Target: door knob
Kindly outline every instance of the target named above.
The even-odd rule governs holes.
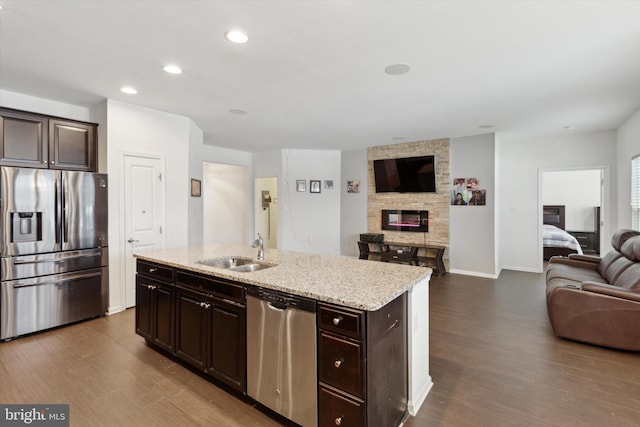
[[[139,242],[139,240],[131,238],[130,238],[126,241],[129,243]]]

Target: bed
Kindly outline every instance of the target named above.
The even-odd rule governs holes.
[[[571,253],[575,253],[582,254],[582,249],[579,243],[575,237],[565,231],[565,205],[545,205],[543,208],[543,254],[544,260],[548,260],[553,256],[566,256]]]

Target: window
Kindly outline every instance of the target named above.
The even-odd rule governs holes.
[[[632,157],[631,174],[631,228],[640,231],[640,154]]]

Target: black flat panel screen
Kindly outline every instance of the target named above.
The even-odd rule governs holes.
[[[436,192],[435,173],[435,166],[434,156],[425,156],[404,158],[373,160],[375,185],[377,193],[390,192],[410,193],[427,192]]]

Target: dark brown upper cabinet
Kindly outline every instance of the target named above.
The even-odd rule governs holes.
[[[49,158],[50,168],[55,169],[90,171],[96,171],[96,126],[91,124],[87,124],[55,119],[49,119]]]
[[[95,172],[97,168],[97,125],[93,124],[60,119],[37,114],[7,109],[0,109],[0,165],[85,171]]]
[[[48,168],[48,118],[32,114],[0,110],[0,164],[8,166],[23,166],[37,168]]]

